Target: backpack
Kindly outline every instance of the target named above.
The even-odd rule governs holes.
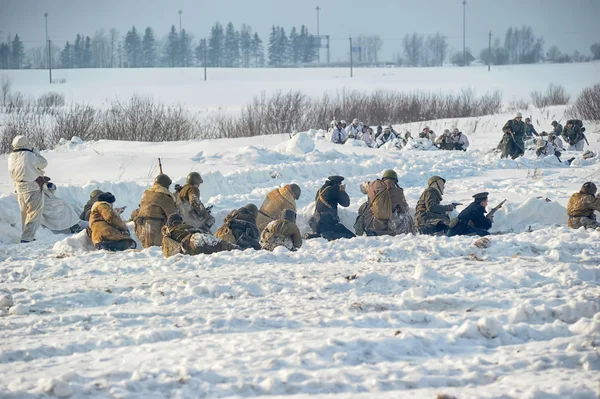
[[[583,123],[582,120],[577,119],[567,120],[567,124],[571,124],[579,126],[580,128],[583,127]]]
[[[392,207],[391,196],[389,191],[389,187],[387,187],[377,195],[372,202],[371,206],[372,212],[375,218],[383,220],[389,220],[392,215]]]
[[[361,236],[365,234],[365,224],[364,215],[369,206],[369,205],[368,201],[361,205],[358,211],[358,215],[353,226],[355,230],[357,236]]]

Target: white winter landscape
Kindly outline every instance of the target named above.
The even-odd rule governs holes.
[[[201,199],[213,206],[218,228],[229,211],[251,202],[259,205],[270,190],[292,182],[302,186],[297,218],[301,232],[307,232],[317,190],[329,175],[345,175],[351,206],[339,211],[343,223],[351,229],[359,207],[366,199],[358,184],[380,177],[384,169],[396,170],[412,209],[431,175],[447,178],[444,202],[469,203],[473,194],[488,190],[492,207],[506,198],[507,204],[496,214],[490,248],[474,247],[475,238],[418,236],[366,237],[330,242],[320,239],[305,241],[300,251],[237,251],[192,257],[180,255],[165,259],[159,247],[115,253],[90,250],[84,232],[70,237],[40,229],[35,243],[20,245],[20,213],[7,168],[7,155],[0,156],[0,398],[213,398],[232,397],[309,398],[429,398],[447,394],[456,398],[591,399],[600,396],[600,232],[567,229],[566,202],[587,181],[600,182],[600,155],[584,160],[580,153],[565,153],[562,160],[575,157],[570,167],[553,157],[538,158],[532,150],[517,160],[503,159],[493,151],[502,136],[501,128],[513,112],[480,117],[429,121],[394,126],[396,130],[418,132],[427,124],[437,133],[456,126],[468,135],[471,145],[468,152],[379,149],[329,143],[320,127],[306,132],[249,138],[153,143],[110,141],[82,142],[67,136],[62,144],[42,154],[50,161],[46,173],[58,187],[57,194],[79,211],[96,187],[114,194],[127,219],[158,172],[157,157],[174,183],[183,183],[190,170],[202,173]],[[66,83],[48,85],[45,71],[6,71],[13,81],[13,90],[37,96],[49,91],[64,93],[67,102],[101,105],[115,98],[140,94],[205,113],[221,109],[234,114],[261,91],[300,89],[312,97],[345,89],[445,92],[502,90],[505,106],[514,100],[529,100],[529,93],[553,83],[563,85],[573,101],[582,88],[600,82],[600,63],[575,64],[487,67],[357,69],[352,80],[347,69],[209,70],[209,82],[204,82],[202,69],[82,70],[54,71]],[[538,109],[531,106],[523,115],[531,117],[538,131],[549,130],[551,120],[566,121],[567,105]],[[591,150],[600,153],[600,124],[584,121]],[[348,120],[361,115],[342,115]]]

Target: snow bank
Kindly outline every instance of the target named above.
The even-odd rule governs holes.
[[[507,202],[494,216],[494,222],[492,231],[499,232],[525,232],[551,226],[565,226],[568,220],[568,216],[566,212],[566,208],[554,201],[543,198],[532,198],[521,204],[516,204]]]
[[[294,135],[291,139],[286,142],[282,143],[276,147],[276,151],[280,152],[284,154],[297,155],[303,155],[314,151],[315,147],[315,143],[313,137],[307,132],[301,132]]]

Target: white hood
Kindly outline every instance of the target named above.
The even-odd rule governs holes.
[[[12,144],[13,148],[15,149],[19,149],[23,148],[27,149],[31,149],[31,144],[29,140],[24,136],[22,135],[18,135],[13,139]]]

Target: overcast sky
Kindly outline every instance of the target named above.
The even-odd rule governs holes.
[[[269,0],[25,0],[0,0],[0,33],[3,41],[10,34],[18,33],[27,47],[41,45],[44,40],[44,12],[48,12],[49,35],[61,48],[67,40],[72,41],[77,32],[91,36],[98,29],[116,28],[123,34],[134,25],[140,30],[151,25],[157,38],[162,38],[173,24],[178,25],[178,10],[183,9],[182,26],[197,39],[208,35],[215,20],[225,24],[231,20],[237,28],[243,23],[250,24],[266,43],[271,25],[282,25],[288,33],[291,26],[305,24],[312,33],[316,33],[316,6],[320,5],[320,33],[332,36],[332,61],[347,58],[348,35],[376,34],[381,36],[384,43],[380,59],[391,60],[393,54],[402,52],[402,37],[407,33],[417,31],[424,34],[439,32],[448,37],[450,49],[462,50],[462,0],[315,0],[309,1]],[[545,38],[545,50],[555,43],[563,51],[576,49],[588,55],[591,43],[600,41],[600,0],[467,0],[467,45],[476,56],[482,48],[487,47],[489,31],[502,37],[509,26],[531,25],[536,34]]]

